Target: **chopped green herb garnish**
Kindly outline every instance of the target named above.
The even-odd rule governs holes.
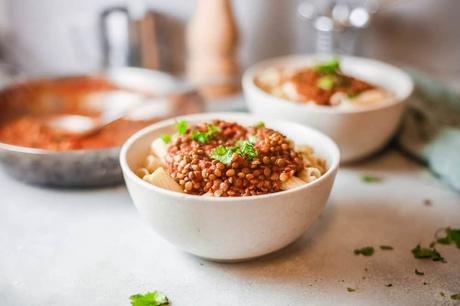
[[[455,243],[456,247],[460,249],[460,229],[452,229],[449,227],[448,226],[445,230],[445,236],[441,238],[438,238],[437,241],[438,243],[446,245],[453,243]]]
[[[356,289],[348,287],[347,286],[347,291],[350,292],[355,292],[356,290]]]
[[[183,136],[184,135],[185,135],[187,130],[188,124],[188,122],[184,120],[180,120],[176,122],[176,127],[178,131],[179,135]]]
[[[421,272],[416,269],[415,270],[415,274],[421,276],[422,276],[426,273],[422,272]]]
[[[330,90],[334,87],[335,83],[335,79],[333,76],[329,75],[325,75],[317,80],[317,86],[321,89],[326,90]]]
[[[257,157],[258,156],[258,152],[256,151],[254,147],[255,139],[250,139],[246,140],[242,140],[237,142],[236,150],[235,152],[242,156],[244,158],[251,160]]]
[[[380,248],[382,250],[392,250],[395,249],[391,246],[385,245],[381,245]]]
[[[347,94],[347,98],[350,99],[352,99],[356,97],[358,95],[356,93],[352,92],[348,92]]]
[[[393,286],[390,282],[389,284],[384,285],[387,287],[392,287]]]
[[[427,248],[421,247],[419,243],[413,250],[412,248],[412,253],[416,259],[430,259],[434,261],[437,261],[446,262],[444,258],[441,255],[434,247],[432,248]]]
[[[449,297],[453,300],[460,300],[460,293],[456,293],[458,294],[454,294]]]
[[[374,183],[381,182],[383,179],[380,177],[364,174],[366,175],[362,175],[361,178],[362,181],[368,183]]]
[[[167,134],[163,134],[161,135],[160,136],[160,137],[166,145],[167,144],[170,142],[171,142],[172,138],[171,135]]]
[[[314,70],[318,71],[317,72],[329,74],[331,73],[335,73],[339,70],[340,66],[339,60],[336,58],[334,58],[327,62],[317,64],[314,66]]]
[[[372,256],[374,252],[374,248],[370,246],[368,247],[361,248],[359,249],[355,249],[354,252],[355,255]]]
[[[232,158],[234,153],[238,154],[244,158],[251,160],[257,157],[258,153],[254,147],[254,144],[256,140],[255,136],[251,136],[248,140],[241,140],[237,142],[235,146],[231,147],[218,146],[211,151],[209,155],[212,158],[218,160],[224,164],[228,165],[232,162]]]
[[[221,162],[226,165],[227,165],[231,164],[232,160],[233,152],[232,148],[227,148],[221,145],[212,150],[209,155],[212,158]]]
[[[257,122],[254,126],[256,128],[263,128],[265,127],[265,123],[262,121]]]
[[[190,138],[193,140],[195,140],[201,143],[207,143],[216,133],[220,132],[220,129],[216,126],[212,124],[208,124],[207,128],[208,128],[206,132],[201,132],[197,130],[193,130]]]
[[[440,294],[442,297],[446,297],[445,296],[444,292],[440,292]]]
[[[253,144],[255,144],[257,140],[256,136],[252,135],[248,137],[248,141]]]
[[[144,294],[138,294],[130,296],[131,305],[134,306],[156,306],[169,305],[169,302],[167,296],[162,293],[158,291],[151,291],[153,292],[148,292]]]

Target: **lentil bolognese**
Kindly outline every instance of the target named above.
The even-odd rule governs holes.
[[[189,127],[187,121],[178,121],[176,125],[178,130],[176,135],[163,135],[152,142],[151,151],[141,168],[138,169],[138,176],[155,185],[171,190],[196,195],[204,195],[222,197],[251,196],[276,192],[296,187],[318,179],[326,170],[326,161],[313,154],[312,148],[308,146],[297,146],[283,134],[267,127],[261,122],[255,125],[246,127],[234,122],[219,120],[197,124]]]
[[[312,103],[324,106],[339,106],[343,107],[372,105],[382,103],[391,96],[388,92],[365,81],[345,74],[341,70],[340,63],[337,59],[333,59],[327,62],[317,64],[311,67],[306,67],[293,69],[272,67],[264,70],[256,77],[254,81],[257,86],[266,92],[277,97],[301,103]]]

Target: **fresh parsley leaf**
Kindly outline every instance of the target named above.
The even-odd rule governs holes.
[[[356,289],[348,287],[347,286],[347,291],[350,292],[355,292],[356,290]]]
[[[216,125],[212,124],[208,124],[208,133],[210,134],[214,134],[220,132],[219,126],[218,128]]]
[[[262,121],[257,122],[254,126],[256,128],[263,128],[265,127],[265,123]]]
[[[383,179],[380,177],[375,176],[366,174],[365,174],[361,176],[361,180],[364,182],[369,183],[374,183],[381,182]]]
[[[257,140],[256,136],[252,135],[248,137],[248,141],[253,144],[255,144]]]
[[[317,80],[317,86],[321,89],[326,90],[330,90],[334,87],[335,83],[335,79],[333,76],[329,75],[325,75]]]
[[[162,293],[158,291],[152,291],[144,294],[138,294],[130,296],[131,305],[134,306],[156,306],[169,305],[169,302],[167,296]]]
[[[163,134],[161,135],[160,136],[160,137],[166,145],[167,144],[170,142],[171,142],[172,138],[171,135],[167,134]]]
[[[258,152],[256,151],[254,147],[254,143],[249,140],[241,140],[237,142],[236,154],[237,153],[239,154],[244,158],[252,160],[258,156]]]
[[[220,129],[216,126],[212,124],[208,124],[207,128],[208,128],[206,132],[201,132],[197,130],[193,130],[190,138],[193,140],[195,140],[201,143],[207,143],[216,133],[220,132]]]
[[[191,134],[190,139],[195,140],[201,143],[206,143],[208,140],[208,138],[204,132],[200,132],[197,130],[193,130],[192,132],[192,136]]]
[[[347,93],[347,98],[349,99],[353,99],[358,95],[354,92],[351,91]]]
[[[188,122],[184,120],[180,120],[176,122],[176,127],[178,131],[179,135],[183,136],[184,135],[185,135],[187,130],[188,124]]]
[[[395,249],[391,246],[385,245],[381,245],[380,248],[382,250],[392,250]]]
[[[233,152],[232,148],[227,148],[221,145],[212,150],[209,155],[212,158],[217,160],[226,165],[227,165],[231,164],[232,160]]]
[[[426,273],[422,272],[421,272],[416,269],[415,270],[415,274],[421,276],[422,276]]]
[[[460,300],[460,293],[456,293],[458,294],[454,294],[449,297],[453,300]]]
[[[372,256],[374,253],[374,248],[370,246],[366,247],[364,247],[359,249],[355,249],[354,252],[355,255]]]
[[[340,68],[340,63],[338,59],[336,58],[334,58],[330,60],[330,61],[322,63],[317,64],[314,66],[314,70],[318,71],[317,72],[329,74],[336,73]]]
[[[453,243],[455,243],[456,247],[460,249],[460,229],[452,229],[449,227],[448,226],[445,230],[445,236],[441,238],[438,238],[437,241],[438,243],[446,245]]]
[[[238,154],[244,158],[252,160],[258,156],[258,153],[254,147],[255,139],[250,137],[250,139],[246,140],[241,140],[237,142],[235,146],[231,147],[225,147],[221,145],[215,148],[210,152],[209,156],[214,159],[218,160],[224,164],[228,165],[232,162],[232,158],[234,153]]]
[[[412,248],[412,253],[416,259],[430,259],[434,261],[437,261],[446,262],[444,258],[441,255],[434,247],[430,248],[427,248],[421,247],[419,243],[413,250]]]

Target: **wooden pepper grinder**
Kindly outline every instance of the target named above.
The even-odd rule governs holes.
[[[239,82],[235,82],[239,74],[239,69],[235,53],[238,42],[238,32],[232,11],[230,0],[197,0],[195,12],[187,28],[187,47],[188,51],[187,70],[187,75],[190,81],[195,83],[202,84],[232,80],[233,84],[206,85],[202,89],[203,95],[207,98],[217,98],[233,94],[239,91]]]

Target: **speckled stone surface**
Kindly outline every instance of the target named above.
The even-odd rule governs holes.
[[[437,229],[448,225],[460,227],[460,196],[440,183],[425,170],[395,152],[387,152],[357,166],[348,166],[340,169],[331,199],[318,222],[299,240],[282,251],[250,262],[232,264],[212,263],[180,252],[159,237],[143,224],[123,187],[87,191],[45,189],[19,183],[0,171],[0,305],[16,306],[55,305],[129,305],[128,295],[154,289],[165,291],[175,306],[258,305],[268,306],[293,305],[456,305],[448,296],[460,292],[460,251],[453,246],[442,246],[438,249],[445,257],[448,264],[414,259],[410,251],[419,241],[428,245]],[[382,244],[394,246],[394,251],[382,251],[378,249],[372,257],[355,256],[352,249],[370,245],[377,247]],[[385,179],[380,183],[368,184],[361,182],[361,173],[377,174]],[[424,276],[415,276],[414,269],[425,272]],[[431,207],[424,204],[424,199],[431,199]],[[347,292],[347,287],[355,288],[356,292]]]

